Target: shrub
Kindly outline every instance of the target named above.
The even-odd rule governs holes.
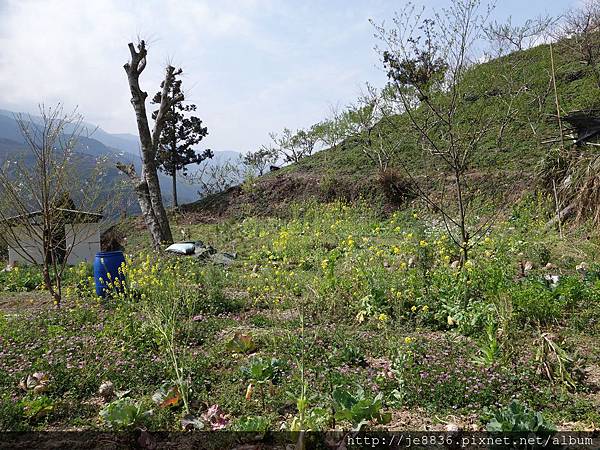
[[[234,431],[250,432],[264,433],[270,428],[271,422],[268,418],[261,416],[249,416],[240,418],[233,426]]]
[[[382,395],[380,392],[375,398],[370,398],[366,396],[362,387],[356,386],[353,392],[342,386],[337,386],[334,390],[332,394],[334,400],[336,413],[335,414],[336,420],[345,420],[353,424],[353,430],[360,430],[370,420],[376,419],[378,423],[383,424],[389,423],[391,419],[391,413],[382,413]]]
[[[100,412],[100,416],[109,427],[115,429],[122,429],[129,428],[137,424],[150,414],[150,411],[143,411],[140,403],[128,397],[122,397],[106,405]]]
[[[12,292],[27,292],[35,290],[44,284],[43,283],[42,276],[39,268],[31,266],[21,267],[18,266],[9,271],[0,272],[0,286],[2,286],[2,290]]]
[[[379,183],[387,200],[392,204],[396,205],[400,205],[416,197],[414,186],[412,182],[399,174],[395,170],[387,169],[379,173],[378,183]]]
[[[523,321],[527,322],[531,321],[543,323],[548,323],[555,319],[559,318],[565,307],[566,301],[564,296],[558,295],[559,291],[554,292],[544,281],[538,280],[526,280],[512,289],[512,300],[517,319]]]

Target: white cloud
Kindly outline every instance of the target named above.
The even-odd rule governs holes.
[[[165,0],[0,0],[0,108],[35,112],[37,103],[53,104],[61,100],[68,109],[77,105],[87,120],[113,132],[136,132],[123,65],[129,56],[126,44],[140,36],[149,42],[148,65],[140,81],[150,96],[158,89],[166,61],[184,67],[184,85],[210,132],[206,143],[215,149],[246,149],[256,147],[267,139],[268,132],[287,126],[293,128],[309,125],[326,114],[330,103],[347,102],[357,93],[359,83],[372,76],[371,32],[359,2],[348,9],[319,2],[307,4],[272,0]]]

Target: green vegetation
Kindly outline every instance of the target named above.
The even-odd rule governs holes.
[[[486,431],[497,432],[534,432],[549,433],[557,430],[553,424],[546,421],[541,413],[529,410],[528,407],[517,402],[513,401],[505,408],[494,411],[491,415],[492,417],[486,426]]]
[[[127,281],[111,300],[100,301],[93,295],[92,282],[85,266],[73,268],[68,284],[69,299],[64,308],[1,315],[0,335],[3,345],[0,361],[1,429],[20,429],[79,426],[124,428],[141,424],[151,429],[177,429],[191,423],[197,428],[225,427],[242,430],[380,427],[398,427],[395,411],[419,410],[424,417],[470,417],[487,407],[509,405],[514,398],[521,399],[556,422],[576,421],[582,429],[598,419],[596,398],[588,393],[595,387],[581,373],[597,359],[600,286],[595,239],[587,240],[582,228],[560,239],[555,231],[544,229],[545,209],[537,201],[521,203],[478,244],[463,272],[453,267],[459,256],[442,229],[409,209],[381,218],[367,205],[301,203],[292,207],[288,218],[252,218],[209,225],[181,225],[190,236],[200,236],[220,248],[239,252],[239,260],[230,268],[203,264],[195,259],[139,253],[128,259]],[[20,389],[19,382],[36,371],[46,375],[43,393]],[[105,398],[97,394],[102,380],[111,381],[117,393]],[[218,421],[205,418],[210,405],[222,412]],[[585,276],[574,269],[583,260],[589,265]],[[526,274],[520,272],[524,262],[532,262]],[[14,272],[30,277],[34,269]],[[561,275],[557,282],[548,281],[548,275]]]
[[[229,266],[152,250],[150,234],[139,231],[137,218],[122,222],[127,257],[122,280],[108,279],[112,294],[104,301],[96,297],[90,267],[82,263],[64,275],[65,302],[55,310],[19,301],[19,295],[40,289],[42,277],[36,268],[14,268],[1,274],[0,344],[0,430],[83,429],[215,430],[226,429],[264,434],[271,430],[390,429],[436,427],[443,429],[453,421],[470,430],[552,432],[557,428],[593,429],[600,419],[600,344],[600,241],[594,217],[600,217],[600,192],[592,145],[568,149],[558,138],[557,111],[600,107],[595,66],[583,65],[568,38],[551,47],[543,45],[469,67],[461,60],[459,74],[447,75],[452,66],[434,57],[443,49],[443,41],[429,41],[431,21],[423,22],[427,51],[417,48],[418,39],[409,40],[414,59],[392,52],[384,55],[394,91],[415,107],[373,114],[383,92],[370,90],[364,105],[350,108],[339,117],[296,133],[287,130],[272,139],[279,149],[265,147],[245,161],[259,175],[280,151],[293,164],[273,174],[249,177],[242,185],[173,211],[170,226],[186,240],[201,240],[238,257]],[[567,204],[577,212],[576,223],[548,223]],[[478,1],[454,2],[454,20],[466,20],[460,8],[476,8]],[[346,136],[339,122],[362,116]],[[319,139],[332,147],[309,157]],[[435,62],[431,73],[422,73],[419,63]],[[397,35],[376,27],[381,36],[396,39]],[[369,154],[375,141],[381,153]]]

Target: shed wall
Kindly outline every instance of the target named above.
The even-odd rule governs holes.
[[[67,259],[67,264],[74,265],[83,261],[88,262],[92,262],[96,253],[100,251],[100,232],[98,223],[84,223],[80,224],[67,224],[65,227],[65,233],[67,249],[72,248]],[[9,264],[28,265],[32,264],[32,259],[38,264],[42,264],[43,260],[42,243],[41,239],[34,236],[30,236],[26,229],[22,227],[16,227],[12,229],[20,244],[16,244],[11,236],[4,236],[8,244],[9,256]]]

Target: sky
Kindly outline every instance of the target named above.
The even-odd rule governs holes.
[[[390,23],[393,16],[406,2],[401,0],[7,0],[0,0],[0,109],[35,113],[39,104],[53,105],[60,101],[68,110],[76,107],[86,120],[112,133],[137,133],[124,66],[129,57],[127,43],[142,38],[148,42],[147,66],[140,78],[141,86],[151,97],[158,89],[167,63],[184,68],[183,86],[187,99],[198,106],[197,114],[210,131],[203,145],[214,150],[235,150],[243,152],[256,149],[269,141],[268,133],[286,128],[297,129],[309,126],[328,116],[332,106],[345,106],[356,98],[365,82],[381,87],[385,82],[372,26],[369,21]],[[500,22],[511,15],[514,24],[545,13],[557,16],[582,0],[498,0],[492,17]],[[417,4],[437,8],[447,5],[450,0],[417,0]]]

